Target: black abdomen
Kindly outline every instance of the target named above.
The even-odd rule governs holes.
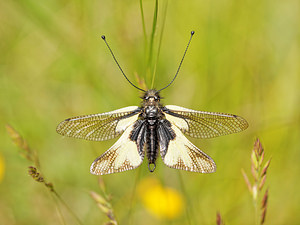
[[[146,119],[147,133],[146,131],[147,136],[146,140],[147,150],[146,155],[147,153],[148,163],[148,167],[150,172],[153,172],[155,168],[156,164],[155,164],[159,149],[158,136],[157,129],[158,121],[160,116],[160,111],[158,107],[159,106],[153,103],[155,103],[153,100],[148,103],[150,104],[145,107],[144,116],[145,121]]]
[[[155,162],[157,157],[158,151],[158,146],[156,124],[154,125],[148,125],[148,129],[147,146],[147,156],[149,163],[148,165],[149,167],[150,172],[153,172],[155,168]],[[154,165],[152,169],[151,167],[151,164]]]

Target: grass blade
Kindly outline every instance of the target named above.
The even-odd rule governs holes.
[[[158,0],[156,0],[155,3],[154,14],[153,19],[152,30],[150,40],[149,53],[148,62],[148,66],[146,67],[150,68],[151,73],[147,73],[150,75],[153,74],[153,69],[151,69],[153,54],[153,50],[154,38],[156,31],[157,20],[158,14]]]
[[[154,82],[156,73],[156,69],[159,57],[161,45],[164,31],[164,29],[166,18],[168,4],[168,0],[166,0],[165,3],[163,11],[163,19],[161,31],[160,36],[158,49],[157,54],[156,61],[154,66],[152,80],[151,84],[151,88],[155,87],[154,86]]]

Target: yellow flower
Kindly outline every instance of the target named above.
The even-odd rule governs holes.
[[[163,187],[157,179],[151,178],[146,178],[139,183],[138,188],[138,193],[140,197],[143,204],[148,211],[157,217],[163,219],[173,219],[179,217],[182,213],[184,205],[184,201],[180,193],[174,189],[169,187]]]
[[[0,183],[2,181],[4,174],[5,166],[3,157],[0,155]]]

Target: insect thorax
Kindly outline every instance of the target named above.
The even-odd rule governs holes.
[[[143,113],[141,115],[142,119],[146,119],[149,124],[152,125],[158,121],[156,120],[162,119],[163,115],[162,110],[161,111],[162,106],[160,102],[160,97],[159,92],[154,89],[151,89],[147,91],[143,97],[142,106],[142,111]]]
[[[155,163],[159,150],[158,135],[157,130],[159,121],[163,119],[164,115],[162,111],[162,106],[160,102],[160,97],[159,92],[153,89],[151,89],[147,91],[143,97],[142,106],[142,112],[139,118],[145,122],[146,130],[146,137],[145,139],[147,152],[146,152],[148,160],[149,160],[149,169],[152,173],[155,167]],[[154,164],[154,168],[150,170],[150,164]]]

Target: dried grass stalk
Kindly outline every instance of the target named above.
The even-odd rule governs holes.
[[[39,167],[39,161],[36,152],[32,150],[29,146],[27,142],[13,127],[8,124],[6,124],[6,129],[13,142],[20,150],[20,154],[29,161],[31,161],[37,167]]]
[[[249,191],[251,194],[254,202],[257,218],[255,218],[256,223],[261,225],[264,224],[266,217],[267,207],[268,193],[268,189],[266,189],[265,193],[262,198],[261,196],[266,182],[267,174],[267,173],[271,160],[270,158],[262,167],[264,161],[265,153],[265,152],[259,139],[257,139],[254,144],[254,147],[251,154],[251,172],[253,180],[252,185],[244,169],[242,169],[242,174]],[[260,199],[261,199],[261,206],[260,208],[258,207]]]
[[[8,125],[6,125],[6,127],[7,131],[13,142],[19,149],[20,147],[20,154],[33,164],[35,166],[29,166],[28,169],[28,174],[36,181],[45,185],[51,193],[53,193],[56,198],[60,201],[74,218],[77,222],[78,224],[82,225],[82,223],[77,216],[70,208],[61,197],[55,190],[53,184],[50,182],[46,182],[46,180],[40,171],[40,165],[38,157],[35,151],[34,151],[30,148],[28,143],[12,126]],[[60,210],[59,205],[57,205],[57,209],[62,221],[64,221],[64,219]]]
[[[94,199],[97,204],[97,205],[102,212],[109,218],[109,221],[106,223],[104,224],[109,224],[116,225],[118,224],[114,215],[113,209],[111,205],[107,199],[101,195],[95,192],[91,191],[90,194],[93,199]]]
[[[219,225],[225,225],[225,224],[221,216],[220,212],[217,212],[216,217],[216,224]]]
[[[104,224],[107,225],[116,225],[118,224],[111,204],[110,205],[111,196],[107,195],[106,193],[106,189],[105,184],[102,178],[100,177],[99,176],[98,183],[100,188],[103,194],[101,195],[95,192],[91,191],[90,194],[92,198],[96,201],[97,205],[100,209],[109,219],[109,221]]]

